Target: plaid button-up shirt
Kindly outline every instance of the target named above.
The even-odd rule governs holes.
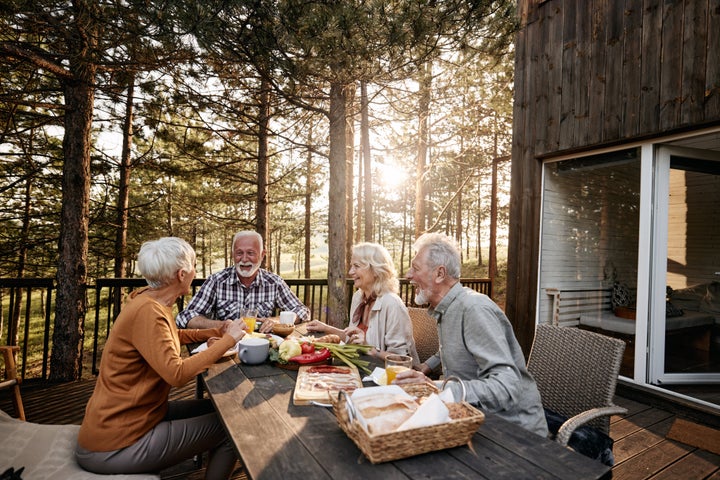
[[[253,308],[257,310],[260,318],[273,316],[276,308],[282,311],[294,311],[303,322],[309,320],[310,313],[308,308],[297,298],[280,276],[260,268],[257,275],[248,288],[239,281],[235,266],[230,266],[208,277],[186,307],[176,318],[176,323],[179,328],[185,328],[191,319],[201,315],[210,319],[220,320],[235,319],[240,317],[240,309]]]

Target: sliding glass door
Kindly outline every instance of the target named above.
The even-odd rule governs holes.
[[[718,357],[718,327],[715,319],[720,319],[720,154],[716,151],[674,146],[664,146],[657,149],[655,167],[655,190],[653,237],[653,260],[650,302],[651,319],[649,323],[649,382],[658,385],[720,383],[720,364]]]

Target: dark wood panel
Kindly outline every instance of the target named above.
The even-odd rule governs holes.
[[[659,110],[659,129],[666,130],[678,126],[680,117],[682,86],[682,78],[683,50],[682,46],[683,32],[683,2],[664,2],[662,13],[661,55],[660,60],[661,68]]]
[[[640,100],[642,88],[642,75],[641,70],[642,66],[643,0],[626,0],[624,15],[624,43],[622,55],[623,74],[620,114],[621,129],[620,136],[625,137],[631,137],[637,135],[640,130],[639,122]]]
[[[708,17],[708,27],[707,31],[708,37],[707,42],[708,60],[706,63],[707,72],[705,78],[704,118],[712,118],[717,116],[717,112],[720,111],[720,28],[716,28],[720,21],[720,0],[709,0]]]
[[[567,148],[573,144],[577,120],[576,99],[577,92],[574,86],[584,84],[584,82],[577,82],[577,76],[579,75],[581,58],[580,54],[579,37],[577,33],[577,19],[586,17],[576,15],[577,2],[573,0],[563,0],[562,5],[563,19],[562,30],[563,34],[562,45],[562,56],[561,71],[560,104],[559,133],[558,148]]]
[[[624,76],[625,66],[623,62],[625,46],[625,26],[626,8],[611,8],[607,10],[605,37],[605,44],[606,66],[604,75],[605,81],[603,127],[603,141],[615,140],[621,137],[623,107],[623,98],[627,89]]]
[[[682,86],[680,116],[679,123],[684,124],[690,124],[702,121],[704,114],[704,94],[707,54],[707,1],[691,1],[684,3],[682,55]]]
[[[590,13],[592,20],[589,42],[590,59],[589,84],[589,100],[587,134],[587,143],[592,144],[600,143],[603,139],[604,114],[608,113],[605,106],[607,57],[606,35],[608,8],[608,0],[593,0]]]

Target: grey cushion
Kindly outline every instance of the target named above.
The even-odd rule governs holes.
[[[152,475],[97,475],[84,470],[75,462],[74,453],[79,429],[79,425],[45,425],[21,421],[11,417],[4,412],[0,410],[0,464],[4,469],[12,467],[16,470],[25,467],[21,475],[23,480],[60,479],[101,479],[105,478],[119,480],[159,480],[160,476]]]

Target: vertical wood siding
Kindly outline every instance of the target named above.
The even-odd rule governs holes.
[[[520,28],[516,40],[516,55],[509,252],[506,312],[513,323],[524,351],[528,352],[533,338],[538,277],[541,171],[539,157],[656,136],[720,123],[720,0],[590,0],[579,2],[575,0],[519,0],[518,5]]]

